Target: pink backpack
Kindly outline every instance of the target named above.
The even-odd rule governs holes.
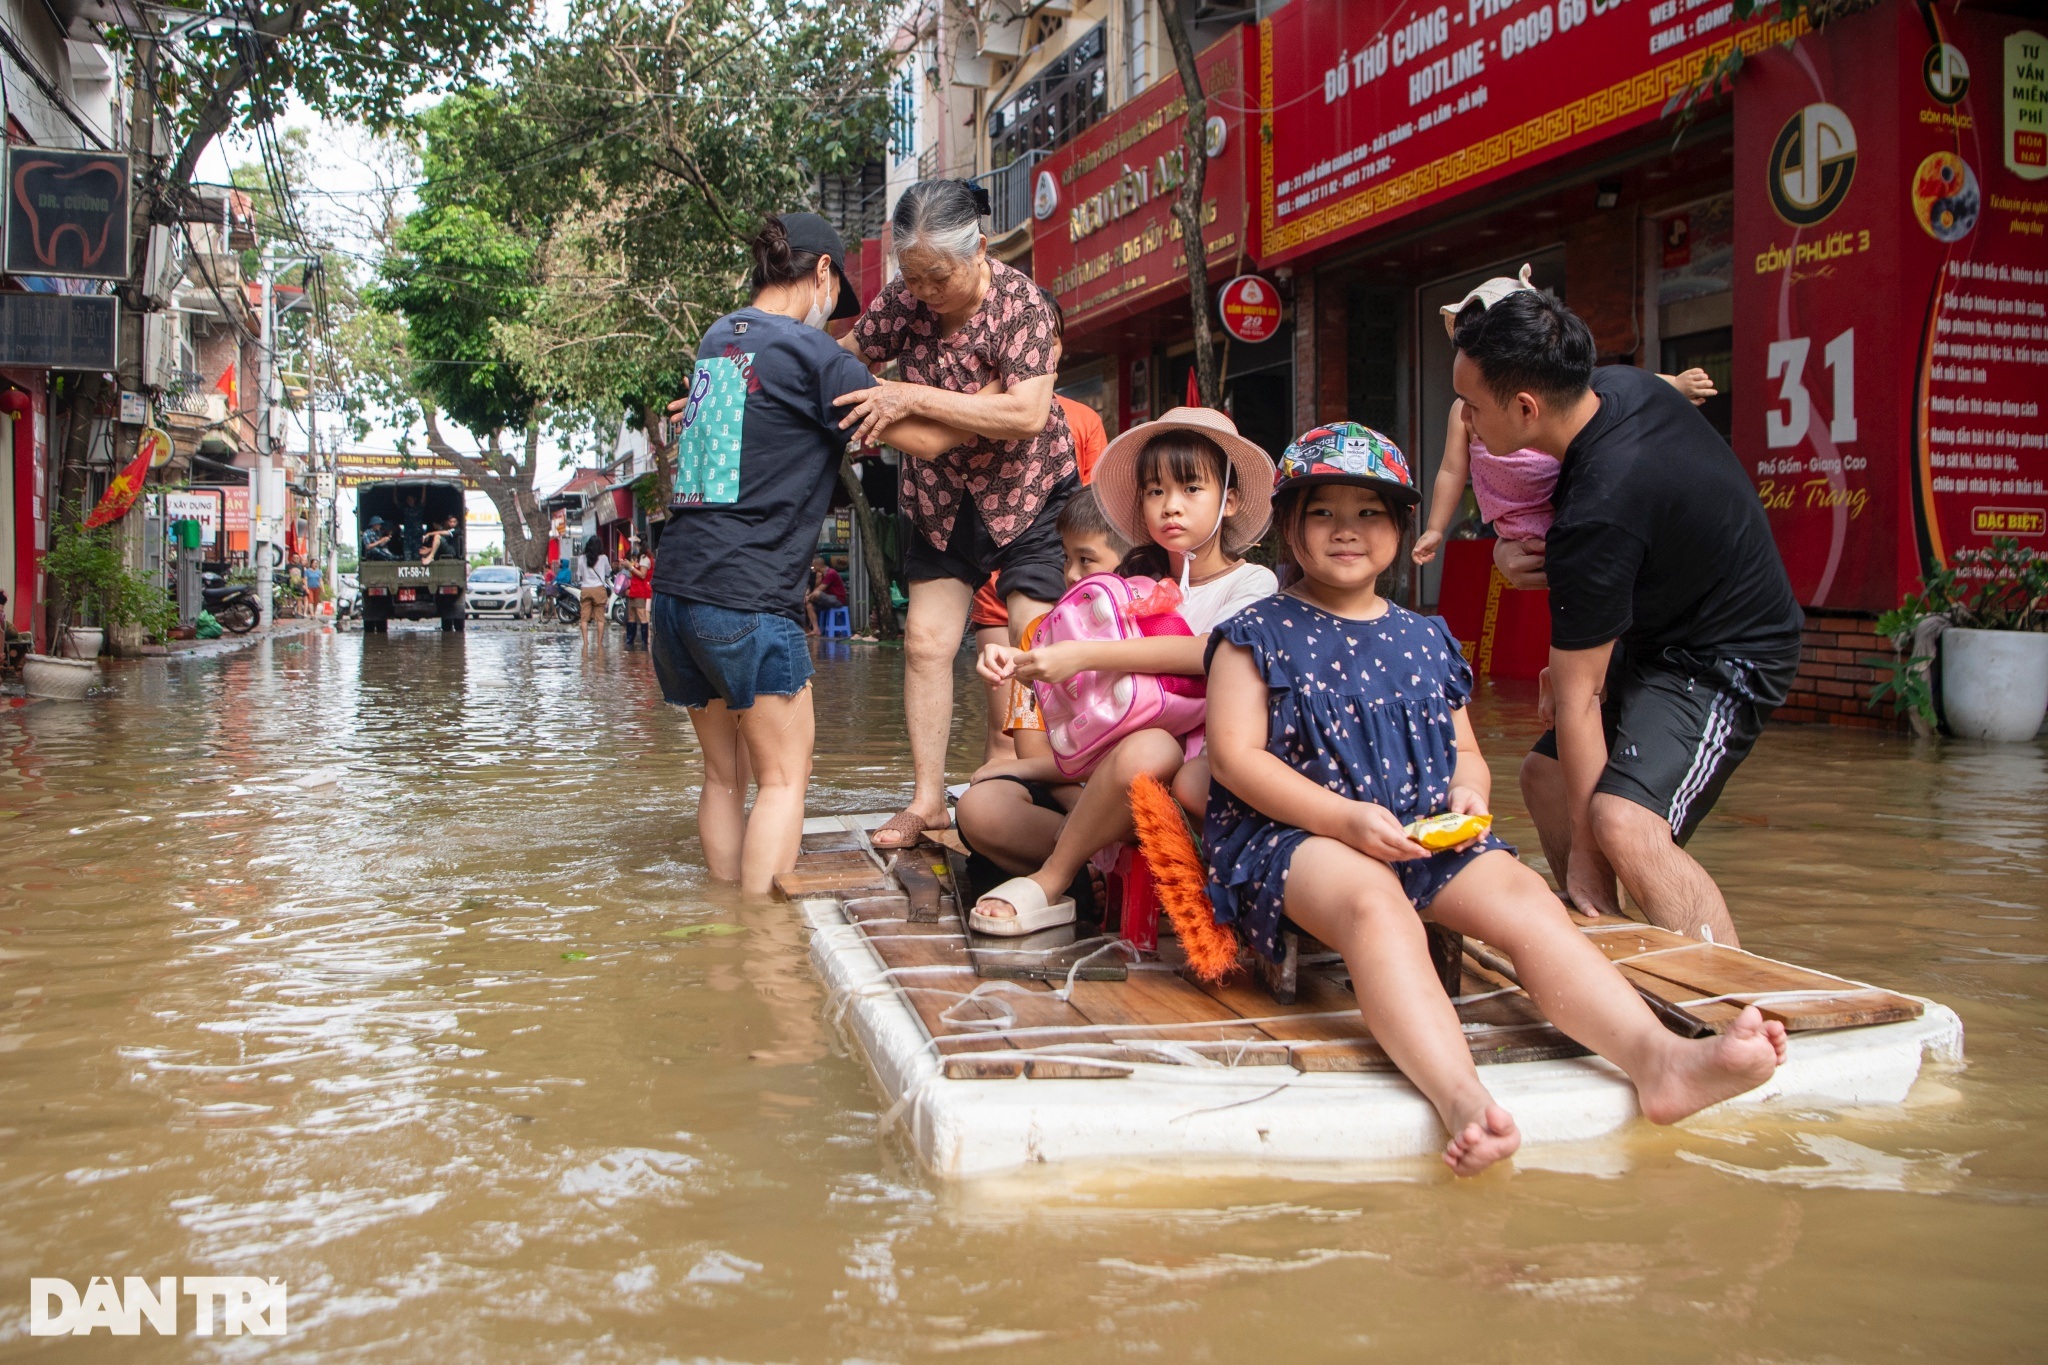
[[[1206,679],[1197,677],[1086,671],[1058,684],[1033,683],[1059,770],[1068,777],[1084,777],[1120,739],[1152,727],[1180,737],[1199,729],[1205,720]],[[1127,640],[1160,635],[1190,636],[1192,632],[1177,610],[1181,600],[1178,585],[1166,580],[1096,573],[1076,583],[1038,625],[1034,645],[1071,641]]]

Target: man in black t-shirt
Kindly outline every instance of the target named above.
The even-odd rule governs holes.
[[[1733,945],[1736,934],[1718,887],[1683,847],[1786,694],[1798,664],[1802,618],[1754,488],[1730,448],[1687,400],[1654,374],[1622,365],[1594,369],[1595,347],[1587,326],[1551,294],[1524,288],[1491,305],[1473,301],[1458,315],[1453,379],[1476,434],[1493,451],[1533,449],[1561,460],[1552,527],[1544,542],[1500,542],[1496,559],[1513,582],[1550,588],[1552,643],[1542,708],[1552,724],[1523,765],[1521,786],[1555,876],[1581,909],[1617,910],[1616,875],[1655,925]]]

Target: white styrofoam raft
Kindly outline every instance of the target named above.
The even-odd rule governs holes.
[[[1132,1063],[1132,1076],[1115,1080],[947,1080],[922,1025],[872,949],[828,897],[799,903],[814,933],[810,953],[845,1030],[859,1049],[922,1164],[937,1176],[954,1179],[994,1175],[1041,1163],[1197,1168],[1235,1175],[1371,1176],[1373,1163],[1435,1155],[1445,1140],[1436,1115],[1419,1093],[1399,1074],[1297,1072],[1289,1066],[1225,1067]],[[1899,1103],[1927,1061],[1961,1062],[1962,1023],[1951,1009],[1928,1000],[1923,1018],[1902,1023],[1793,1036],[1783,1065],[1769,1083],[1729,1103],[1751,1106],[1795,1098],[1802,1108]],[[1488,1066],[1488,1088],[1515,1116],[1527,1147],[1592,1139],[1614,1132],[1638,1117],[1634,1091],[1618,1069],[1596,1057]]]

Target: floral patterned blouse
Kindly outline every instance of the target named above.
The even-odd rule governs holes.
[[[999,377],[1007,387],[1056,371],[1055,319],[1037,285],[1026,275],[991,258],[989,284],[980,307],[951,334],[942,337],[938,314],[913,296],[898,276],[888,283],[856,321],[853,331],[862,358],[871,364],[896,360],[904,380],[961,393],[975,393]],[[920,533],[936,548],[945,548],[964,498],[972,498],[994,542],[1006,545],[1030,525],[1059,481],[1076,472],[1072,435],[1058,403],[1053,403],[1044,430],[1032,439],[1008,441],[977,437],[936,459],[907,459],[902,463],[902,502]]]

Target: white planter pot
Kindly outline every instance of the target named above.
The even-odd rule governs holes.
[[[77,701],[84,699],[98,672],[97,665],[90,660],[71,659],[32,653],[27,656],[23,665],[23,680],[26,691],[32,696],[53,699]]]
[[[1943,707],[1949,727],[1960,737],[2015,742],[2033,739],[2048,712],[2048,633],[1952,628],[1941,635],[1941,674]]]
[[[68,631],[68,643],[64,653],[72,659],[91,660],[97,658],[104,646],[105,632],[102,627],[82,626],[71,626]]]

